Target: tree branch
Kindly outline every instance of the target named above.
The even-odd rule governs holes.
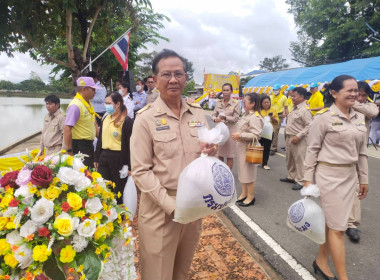
[[[69,67],[72,71],[76,71],[77,69],[74,58],[74,53],[72,43],[72,13],[68,10],[66,10],[66,42],[68,53],[68,69]]]
[[[101,5],[97,7],[95,12],[87,34],[84,47],[83,49],[82,58],[85,63],[86,60],[86,56],[89,45],[90,40],[92,32],[94,26],[98,16],[100,12],[104,7],[107,1],[104,1]]]
[[[35,49],[49,62],[64,66],[65,67],[69,67],[69,64],[60,60],[54,58],[50,56],[37,45],[37,43],[35,43],[30,34],[24,33],[19,29],[18,28],[18,33],[24,35],[28,43],[29,44]]]

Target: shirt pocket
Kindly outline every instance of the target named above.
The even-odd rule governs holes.
[[[352,137],[350,134],[347,126],[339,125],[335,125],[337,126],[332,126],[331,137],[331,138],[334,143],[349,142]]]
[[[175,132],[167,132],[165,133],[157,133],[153,134],[154,144],[154,152],[157,158],[168,159],[168,158],[172,158],[177,150],[178,147],[177,136]]]
[[[191,128],[190,131],[190,142],[188,147],[190,151],[194,153],[199,153],[199,155],[201,151],[200,146],[200,142],[198,136],[198,128]],[[186,147],[185,148],[186,150]]]

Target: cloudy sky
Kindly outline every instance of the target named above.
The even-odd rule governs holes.
[[[240,71],[245,73],[258,68],[258,63],[266,57],[272,57],[276,55],[283,55],[293,67],[298,65],[290,61],[289,43],[297,39],[295,26],[292,15],[287,13],[288,7],[283,0],[194,0],[188,1],[150,0],[155,11],[167,15],[172,22],[165,22],[165,29],[161,30],[161,34],[170,39],[170,42],[161,42],[158,46],[148,45],[149,49],[158,51],[164,48],[171,48],[193,62],[195,71],[195,79],[197,83],[203,83],[203,69],[208,73],[227,74],[231,71]],[[37,72],[43,80],[47,83],[51,66],[41,66],[30,58],[27,54],[17,54],[11,60],[3,52],[0,56],[0,80],[9,80],[17,83],[28,78],[31,71]]]

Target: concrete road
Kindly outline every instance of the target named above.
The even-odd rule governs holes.
[[[232,222],[247,239],[263,256],[284,279],[323,279],[320,274],[316,276],[313,271],[312,264],[317,255],[319,246],[312,241],[288,228],[286,224],[287,211],[290,205],[302,197],[299,192],[291,190],[292,184],[283,183],[278,180],[287,176],[284,152],[280,147],[284,147],[284,136],[280,134],[279,149],[279,155],[271,156],[268,163],[272,170],[267,171],[258,166],[258,176],[255,188],[256,202],[254,206],[238,208],[248,216],[245,220],[232,209],[226,209],[224,212]],[[361,240],[359,244],[354,244],[346,237],[346,247],[347,269],[349,279],[359,280],[363,279],[380,280],[380,187],[380,175],[379,171],[380,163],[380,152],[371,152],[376,157],[369,157],[369,195],[362,202],[362,223],[360,227]],[[238,194],[240,193],[241,187],[237,177],[236,166],[232,169],[237,183]],[[290,256],[278,252],[278,247],[282,247]],[[255,231],[250,222],[249,218],[259,227]],[[264,237],[266,232],[274,241],[273,242]],[[289,261],[291,255],[295,260]],[[331,267],[334,271],[332,262],[330,259]]]

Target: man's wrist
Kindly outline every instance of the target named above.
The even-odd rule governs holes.
[[[67,151],[65,152],[69,153],[73,152],[72,148],[70,148],[65,150]]]

